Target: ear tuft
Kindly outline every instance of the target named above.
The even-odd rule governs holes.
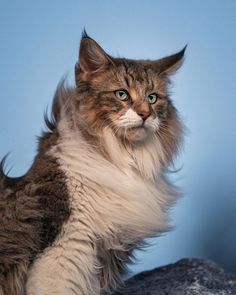
[[[93,76],[102,72],[106,70],[111,63],[112,65],[112,59],[99,45],[96,41],[89,37],[84,28],[80,45],[79,58],[79,68],[82,73],[82,78],[86,80],[87,80]]]
[[[87,38],[91,39],[88,35],[86,31],[85,26],[82,32],[81,39],[83,39]]]
[[[177,53],[160,59],[154,62],[155,67],[158,71],[160,73],[164,73],[168,75],[174,74],[182,65],[183,64],[185,51],[187,47],[187,45],[185,45],[185,46],[182,50]]]

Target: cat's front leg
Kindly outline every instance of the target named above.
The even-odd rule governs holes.
[[[104,245],[99,245],[98,258],[100,262],[101,265],[100,278],[101,289],[105,291],[104,295],[107,295],[106,290],[113,290],[122,283],[122,275],[126,274],[127,268],[126,263],[131,261],[129,260],[133,258],[132,254],[134,247],[133,245],[125,248],[127,249],[105,249]]]
[[[91,246],[85,244],[79,248],[71,248],[69,253],[60,247],[54,247],[50,249],[35,261],[30,270],[27,283],[27,295],[100,295],[100,283],[96,274],[95,266],[95,256],[91,247]],[[77,240],[76,244],[78,244]]]

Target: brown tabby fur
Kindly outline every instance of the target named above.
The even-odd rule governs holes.
[[[56,158],[48,154],[51,147],[55,146],[60,138],[58,126],[63,117],[67,117],[72,130],[79,128],[87,142],[97,147],[97,151],[110,161],[110,156],[107,152],[101,137],[104,126],[110,126],[124,146],[141,144],[135,140],[136,133],[130,129],[124,136],[123,131],[114,127],[114,122],[131,107],[138,114],[147,113],[154,114],[162,121],[157,135],[165,153],[161,163],[163,171],[168,167],[178,149],[182,139],[182,125],[179,119],[178,114],[168,94],[169,76],[178,69],[183,60],[184,50],[174,55],[157,61],[141,60],[137,61],[120,58],[113,58],[103,52],[96,42],[84,34],[81,42],[80,59],[75,71],[76,87],[72,89],[64,89],[60,83],[53,103],[52,120],[45,119],[51,132],[44,133],[40,139],[38,153],[31,168],[24,176],[17,178],[11,178],[5,175],[2,168],[0,172],[0,295],[26,295],[26,283],[28,270],[38,255],[51,246],[70,216],[70,207],[69,194],[66,184],[66,177]],[[120,274],[125,268],[124,262],[128,260],[135,245],[129,245],[128,251],[106,250],[101,240],[96,246],[99,250],[98,259],[102,265],[108,265],[112,270],[112,274],[105,267],[101,270],[100,279],[100,287],[104,290],[115,284]],[[130,101],[118,101],[114,94],[116,89],[126,89],[130,95]],[[154,105],[150,105],[145,98],[153,89],[158,89],[158,102]]]
[[[45,133],[40,141],[39,149],[39,153],[36,157],[33,165],[26,175],[18,179],[10,178],[2,174],[0,193],[0,295],[21,295],[25,294],[25,285],[28,268],[35,258],[35,256],[52,243],[60,230],[63,223],[68,219],[70,211],[69,207],[68,196],[65,185],[63,172],[59,169],[55,159],[45,154],[49,147],[54,144],[57,139],[56,131],[55,134]]]

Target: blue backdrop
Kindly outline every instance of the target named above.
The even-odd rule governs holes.
[[[99,42],[110,54],[134,58],[157,58],[176,52],[188,42],[185,65],[174,78],[173,98],[189,130],[184,150],[177,163],[177,167],[183,165],[181,172],[174,177],[177,184],[183,188],[184,196],[171,211],[172,224],[176,227],[174,231],[152,241],[153,245],[145,252],[138,253],[139,262],[130,269],[135,272],[175,261],[184,257],[195,257],[212,259],[229,270],[236,272],[236,141],[236,0],[221,1],[213,0],[202,1],[138,0],[100,1],[64,1],[0,0],[0,126],[0,156],[12,150],[8,165],[14,167],[9,175],[19,175],[25,172],[31,164],[36,150],[36,137],[44,127],[43,114],[46,107],[50,105],[52,96],[59,80],[65,73],[69,74],[69,79],[73,84],[73,70],[77,57],[81,31],[85,25],[89,34]]]

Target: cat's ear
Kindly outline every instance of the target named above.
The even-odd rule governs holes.
[[[82,35],[81,43],[80,44],[79,57],[79,61],[77,66],[80,70],[82,74],[82,79],[87,80],[94,76],[103,72],[112,64],[113,64],[111,57],[104,51],[96,41],[89,37],[85,31],[84,31]]]
[[[154,65],[158,72],[160,73],[164,73],[168,75],[174,74],[181,66],[183,63],[184,59],[184,55],[187,45],[182,49],[182,50],[177,53],[160,59],[156,61],[154,61]]]

